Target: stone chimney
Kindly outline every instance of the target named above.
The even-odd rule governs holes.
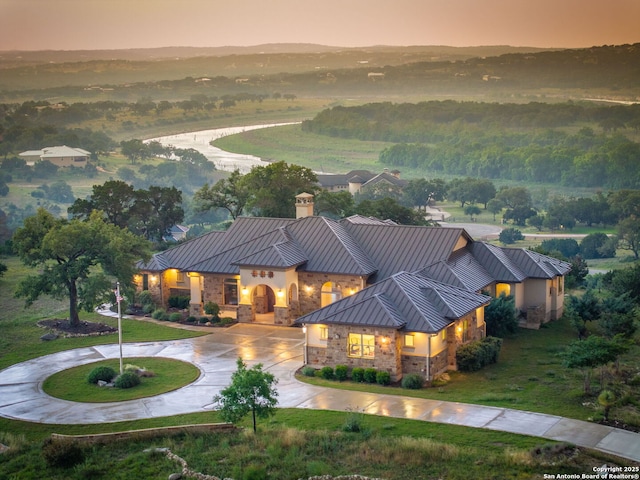
[[[314,204],[313,199],[315,197],[311,194],[304,192],[296,196],[296,219],[313,216]]]

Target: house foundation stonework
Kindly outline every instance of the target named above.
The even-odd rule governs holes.
[[[511,249],[476,241],[462,228],[403,226],[369,217],[353,216],[338,221],[311,215],[312,195],[300,194],[298,198],[300,218],[237,217],[227,231],[214,231],[155,254],[149,262],[137,264],[140,272],[134,279],[138,290],[150,290],[158,305],[167,308],[170,295],[189,293],[191,315],[200,316],[206,303],[212,302],[243,323],[256,322],[287,326],[306,326],[313,330],[313,338],[307,333],[306,360],[310,365],[325,366],[371,367],[389,372],[394,381],[408,373],[422,373],[426,378],[456,367],[456,351],[459,345],[484,337],[484,308],[492,298],[479,292],[504,292],[514,297],[516,308],[530,314],[533,323],[542,323],[560,315],[563,309],[563,277],[570,269],[570,264],[524,249]]]

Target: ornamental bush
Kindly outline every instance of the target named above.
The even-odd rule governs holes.
[[[424,379],[421,375],[413,373],[414,374],[408,374],[403,377],[401,383],[402,388],[411,389],[421,389],[424,383]]]
[[[204,312],[208,315],[213,315],[211,316],[216,317],[219,315],[220,309],[219,305],[216,303],[209,301],[204,306]]]
[[[360,367],[356,367],[352,369],[351,375],[352,381],[357,382],[363,382],[364,380],[364,369]]]
[[[136,373],[130,372],[125,372],[116,378],[114,385],[117,388],[125,389],[134,387],[140,384],[140,379]]]
[[[190,296],[181,296],[177,295],[175,296],[170,296],[168,299],[168,303],[169,307],[180,309],[185,309],[189,307],[190,300]]]
[[[169,314],[169,321],[174,322],[180,322],[182,319],[182,314],[177,312],[176,312]]]
[[[390,384],[391,380],[390,373],[386,371],[380,371],[376,372],[376,382],[377,384],[385,386]]]
[[[110,382],[116,377],[116,373],[114,369],[110,367],[106,366],[100,366],[93,369],[89,374],[87,378],[88,383],[95,384],[99,381]]]
[[[147,290],[144,290],[137,295],[137,303],[138,303],[144,307],[145,306],[150,305],[154,305],[154,300],[153,296],[151,292]]]
[[[167,315],[165,310],[163,309],[157,309],[152,312],[152,318],[158,320],[163,320],[166,315]]]
[[[334,378],[334,370],[332,367],[328,366],[324,366],[320,371],[320,376],[325,379],[330,380]]]
[[[470,372],[480,370],[485,366],[497,362],[502,343],[502,339],[494,337],[487,337],[481,340],[474,341],[460,347],[456,353],[457,366],[460,371],[466,371]]]
[[[316,370],[312,367],[307,365],[302,368],[302,371],[301,371],[304,376],[311,377],[315,377],[315,374]]]
[[[335,378],[339,381],[343,381],[347,379],[348,375],[348,367],[345,365],[337,365],[335,368]]]
[[[375,383],[376,381],[376,376],[377,372],[375,368],[374,368],[368,367],[370,368],[365,368],[363,378],[364,378],[364,382],[369,383]]]

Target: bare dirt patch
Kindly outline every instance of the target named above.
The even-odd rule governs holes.
[[[111,326],[101,323],[81,321],[78,326],[72,326],[68,319],[46,319],[38,322],[38,326],[50,330],[58,335],[67,337],[80,336],[93,336],[117,333],[117,329]]]

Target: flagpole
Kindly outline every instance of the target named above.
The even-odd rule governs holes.
[[[121,305],[120,284],[121,283],[117,282],[116,298],[117,302],[118,312],[118,337],[119,343],[119,359],[120,375],[124,374],[123,373],[123,364],[122,341],[122,320]]]

